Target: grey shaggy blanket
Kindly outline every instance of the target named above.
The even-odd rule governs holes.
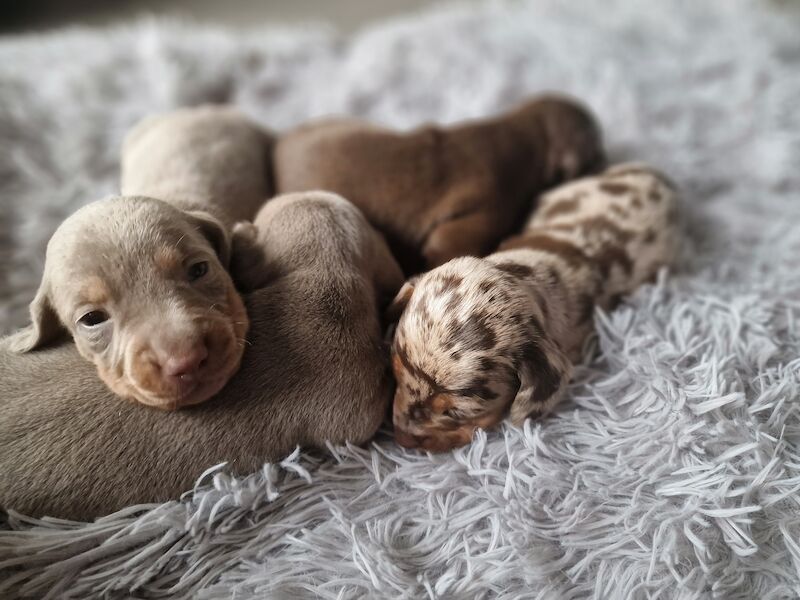
[[[342,38],[324,29],[260,30],[246,35],[165,22],[142,22],[108,31],[78,30],[0,40],[0,331],[22,325],[41,270],[44,243],[57,224],[79,205],[116,190],[118,148],[125,129],[146,113],[209,101],[231,101],[275,129],[328,113],[347,113],[405,127],[427,120],[449,121],[492,113],[540,90],[563,90],[586,100],[601,117],[613,158],[651,161],[672,175],[683,187],[686,241],[678,268],[610,314],[596,314],[597,334],[564,402],[550,419],[479,435],[471,446],[438,456],[403,450],[384,433],[369,448],[335,447],[327,458],[298,452],[243,479],[231,479],[212,466],[181,501],[131,508],[89,524],[10,516],[10,530],[0,532],[0,595],[63,598],[556,598],[775,599],[800,597],[800,269],[800,46],[799,23],[790,3],[759,4],[739,1],[558,3],[544,0],[482,5],[476,12],[456,5]]]

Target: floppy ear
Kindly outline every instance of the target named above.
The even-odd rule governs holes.
[[[233,226],[232,237],[232,255],[229,267],[229,272],[238,290],[242,292],[249,292],[265,286],[269,280],[273,278],[275,269],[270,267],[267,261],[263,246],[258,240],[258,227],[250,222],[238,222]]]
[[[395,297],[386,309],[384,313],[384,321],[389,324],[398,322],[400,318],[411,298],[415,289],[419,276],[414,276],[405,282]]]
[[[521,426],[527,417],[540,415],[551,409],[560,399],[572,374],[572,363],[558,345],[546,336],[538,336],[527,341],[522,350],[517,368],[517,376],[520,382],[520,386],[510,408],[510,418],[514,425]]]
[[[31,324],[11,337],[9,347],[12,352],[24,353],[41,348],[54,341],[64,333],[64,329],[51,303],[47,284],[43,281],[34,299],[30,304]]]
[[[230,234],[221,222],[209,213],[204,211],[188,211],[187,213],[192,221],[196,224],[203,234],[209,241],[217,254],[219,259],[223,266],[227,269],[230,262],[232,241]]]

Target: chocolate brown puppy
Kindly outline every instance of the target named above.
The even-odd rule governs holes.
[[[491,252],[502,239],[521,227],[535,197],[545,189],[600,167],[604,161],[600,131],[592,115],[581,105],[564,97],[542,96],[498,117],[447,127],[430,125],[402,133],[357,120],[330,120],[302,126],[278,138],[274,155],[275,182],[278,192],[324,189],[342,194],[359,207],[370,222],[382,232],[407,275],[432,268],[463,254],[481,256]]]
[[[29,354],[12,353],[0,342],[0,506],[27,514],[89,519],[132,504],[177,499],[205,469],[226,460],[234,473],[252,472],[266,461],[279,460],[298,446],[323,448],[326,441],[362,443],[371,438],[384,419],[393,387],[379,317],[379,298],[390,297],[402,283],[402,274],[385,244],[354,206],[331,194],[313,193],[272,200],[236,240],[232,267],[249,289],[243,296],[252,323],[240,370],[216,397],[203,404],[164,414],[133,403],[113,402],[113,396],[70,342]]]
[[[528,417],[544,414],[558,402],[571,375],[573,362],[579,359],[584,342],[593,329],[593,307],[611,308],[622,294],[630,293],[673,260],[678,240],[676,223],[677,195],[671,184],[658,173],[642,165],[629,164],[612,167],[601,175],[571,182],[547,193],[522,234],[503,243],[498,251],[483,259],[460,257],[406,284],[395,302],[406,307],[398,324],[392,348],[392,363],[397,382],[393,416],[398,443],[438,452],[469,443],[475,428],[491,428],[507,416],[518,426]]]

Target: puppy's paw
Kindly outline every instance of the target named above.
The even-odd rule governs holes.
[[[258,229],[252,222],[244,221],[240,221],[235,224],[232,231],[234,237],[234,241],[245,242],[249,241],[253,242],[257,239]]]

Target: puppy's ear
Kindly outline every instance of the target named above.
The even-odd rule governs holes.
[[[239,291],[248,292],[264,287],[273,276],[273,271],[267,263],[263,245],[258,242],[258,227],[250,222],[239,222],[234,225],[232,235],[232,257],[230,262],[229,271]]]
[[[57,339],[64,333],[64,329],[52,305],[50,298],[49,286],[43,281],[34,299],[30,304],[31,324],[11,337],[9,343],[9,347],[12,352],[25,353],[44,347]]]
[[[398,322],[414,292],[419,276],[414,276],[405,282],[395,297],[386,309],[384,315],[384,321],[389,324]]]
[[[217,254],[220,261],[225,268],[228,268],[230,262],[232,242],[230,234],[221,222],[209,213],[202,211],[188,211],[187,213],[190,219],[200,230],[209,241]]]
[[[572,363],[557,344],[543,334],[531,338],[526,342],[521,350],[518,361],[517,374],[520,384],[519,389],[510,408],[510,418],[514,425],[521,426],[527,417],[540,415],[551,409],[560,399],[572,374]]]

